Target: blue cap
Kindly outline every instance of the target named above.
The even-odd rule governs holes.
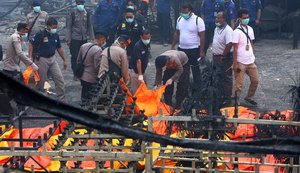
[[[125,41],[129,44],[131,43],[131,40],[129,36],[124,34],[123,34],[119,36],[119,38]]]

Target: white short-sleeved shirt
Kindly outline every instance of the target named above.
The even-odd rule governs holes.
[[[220,28],[221,27],[217,27],[215,28],[213,40],[212,47],[213,54],[218,55],[222,55],[227,44],[232,43],[232,38],[233,32],[232,28],[228,25],[225,25],[227,26]]]
[[[204,22],[201,18],[194,14],[192,14],[190,18],[187,20],[181,17],[178,18],[177,21],[176,29],[179,30],[180,34],[179,41],[179,47],[183,49],[189,49],[198,48],[200,45],[200,39],[199,32],[201,32],[205,31],[205,26]]]
[[[239,62],[243,64],[250,64],[254,63],[255,59],[252,46],[250,42],[250,41],[247,43],[247,36],[239,29],[237,29],[242,27],[240,26],[239,26],[234,30],[233,35],[233,43],[237,43],[238,44],[237,57],[237,62]],[[248,34],[251,40],[253,40],[255,39],[253,29],[249,26],[247,26],[247,28],[243,27],[244,30],[247,34],[247,29],[248,27]],[[248,52],[246,49],[247,44],[250,46]]]

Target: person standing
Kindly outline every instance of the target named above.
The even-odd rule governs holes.
[[[154,0],[153,3],[153,8],[157,7],[157,20],[159,29],[161,30],[160,35],[161,42],[164,46],[168,46],[168,44],[170,37],[170,29],[171,31],[170,22],[170,18],[171,4],[171,0]]]
[[[178,50],[185,52],[189,59],[189,63],[192,67],[193,79],[194,84],[198,83],[199,79],[200,72],[199,63],[200,58],[198,57],[204,58],[205,56],[204,46],[205,40],[205,25],[202,19],[194,14],[192,11],[192,8],[190,4],[186,4],[181,7],[181,10],[180,17],[177,19],[176,30],[173,37],[172,48],[174,50],[177,43],[179,42]]]
[[[126,48],[130,43],[131,42],[129,36],[125,35],[120,35],[116,40],[112,46],[105,48],[101,56],[101,60],[100,67],[98,75],[98,78],[100,78],[106,73],[108,73],[111,82],[118,82],[122,78],[124,83],[127,85],[129,82],[129,68],[128,59],[126,53]]]
[[[213,41],[212,45],[213,57],[213,61],[217,66],[221,67],[223,73],[224,79],[223,77],[222,85],[224,96],[224,100],[226,103],[230,103],[230,99],[232,94],[233,80],[232,73],[232,69],[233,59],[232,54],[230,51],[232,47],[232,39],[233,31],[231,27],[227,24],[226,19],[226,13],[224,12],[219,12],[216,17],[216,27],[214,33]]]
[[[181,104],[184,99],[188,94],[188,81],[190,72],[188,60],[189,62],[189,60],[186,54],[182,51],[172,50],[170,50],[165,52],[160,55],[155,59],[156,73],[155,83],[154,85],[155,87],[161,84],[162,80],[164,82],[162,83],[167,85],[164,95],[165,103],[171,106],[173,105],[172,102],[172,97],[174,89],[174,82],[178,83],[177,84],[176,93],[176,100],[175,107],[176,109],[180,108]]]
[[[259,35],[259,26],[261,22],[261,15],[262,5],[261,0],[240,0],[240,4],[241,8],[246,9],[248,10],[249,14],[249,18],[250,18],[249,22],[249,26],[250,26],[254,29],[254,33],[256,37],[256,39]]]
[[[77,81],[77,78],[74,73],[76,66],[76,62],[80,47],[85,43],[87,42],[88,38],[92,40],[93,38],[93,31],[92,26],[90,20],[90,12],[87,11],[84,6],[85,0],[76,0],[76,10],[74,10],[70,13],[67,15],[66,30],[66,40],[67,44],[69,47],[71,55],[71,67],[73,71],[73,79]]]
[[[84,66],[84,70],[82,76],[78,77],[80,78],[81,85],[82,87],[81,94],[81,98],[82,102],[91,98],[90,93],[90,89],[91,91],[94,87],[97,81],[97,77],[99,70],[101,58],[101,54],[103,50],[107,40],[108,35],[104,32],[98,32],[96,33],[95,34],[95,38],[94,43],[86,43],[81,46],[80,49],[77,60],[77,64],[84,62],[82,63]]]
[[[201,18],[204,20],[205,24],[205,44],[204,48],[205,54],[206,54],[209,47],[211,43],[213,37],[215,26],[215,19],[218,12],[223,11],[224,11],[224,3],[220,0],[204,0],[202,1],[201,10]]]
[[[126,50],[127,50],[127,55],[129,60],[132,54],[134,45],[135,45],[140,38],[140,36],[144,28],[143,26],[139,25],[139,24],[135,18],[134,11],[134,10],[126,8],[125,15],[123,20],[118,27],[118,36],[122,35],[126,35],[130,37],[131,41]]]
[[[236,20],[236,16],[237,10],[236,12],[236,7],[235,3],[231,0],[225,0],[224,3],[225,10],[223,11],[227,14],[226,18],[227,16],[228,25],[233,29],[235,29]]]
[[[20,63],[21,61],[27,66],[32,66],[33,70],[36,71],[38,70],[38,66],[28,57],[25,55],[22,49],[22,44],[20,43],[24,40],[22,39],[27,39],[27,35],[29,29],[26,23],[18,23],[16,32],[10,36],[8,41],[6,45],[7,45],[7,51],[6,56],[3,60],[3,72],[12,77],[18,80],[22,81],[22,75],[20,67]]]
[[[33,0],[32,3],[32,12],[28,13],[26,18],[26,22],[28,26],[30,26],[28,33],[29,46],[28,53],[30,58],[34,57],[33,56],[33,48],[31,42],[37,32],[44,30],[46,26],[46,23],[49,17],[47,12],[41,10],[41,0]]]
[[[250,84],[248,92],[246,98],[245,96],[245,101],[251,105],[256,106],[257,104],[253,99],[255,93],[258,86],[259,80],[258,72],[256,64],[254,52],[253,41],[255,39],[253,29],[248,25],[249,21],[249,13],[246,9],[242,9],[238,11],[239,25],[234,31],[232,40],[234,49],[233,60],[233,67],[235,79],[235,87],[233,95],[234,96],[236,91],[238,97],[239,97],[243,86],[244,76],[246,73],[250,79]]]
[[[129,62],[130,75],[131,81],[131,93],[134,94],[138,88],[142,81],[147,83],[147,77],[145,73],[145,72],[147,68],[150,56],[150,47],[151,35],[149,30],[144,30],[141,35],[139,40],[134,47],[132,56]]]
[[[120,7],[118,0],[101,0],[95,10],[94,14],[92,18],[94,30],[94,32],[98,32],[103,31],[107,33],[108,33],[109,38],[107,43],[109,47],[114,42],[116,31],[117,33],[117,27],[119,24],[121,20],[122,14],[123,16],[123,11]]]
[[[56,59],[54,55],[57,50],[63,61],[64,71],[67,67],[67,63],[65,57],[57,31],[57,27],[58,23],[56,19],[50,17],[47,21],[46,25],[47,25],[46,29],[37,33],[34,38],[32,42],[34,49],[36,49],[39,56],[37,58],[37,63],[39,70],[40,81],[37,87],[39,91],[44,91],[44,84],[47,79],[48,75],[51,75],[53,80],[55,84],[57,97],[61,101],[66,101],[65,98],[64,80],[60,69]]]

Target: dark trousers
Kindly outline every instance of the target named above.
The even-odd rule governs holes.
[[[255,24],[255,21],[251,21],[253,22],[249,22],[249,26],[251,26],[252,27],[254,32],[255,40],[256,41],[259,39],[260,35],[260,33],[259,26]]]
[[[232,94],[233,80],[233,72],[232,70],[233,58],[230,54],[227,58],[226,56],[223,60],[221,60],[221,56],[213,56],[213,62],[222,69],[224,75],[222,76],[224,77],[222,81],[222,86],[225,100],[230,100]]]
[[[90,83],[82,80],[80,80],[82,88],[81,95],[81,101],[84,102],[90,99],[91,99],[91,95],[90,92],[95,86],[95,84],[94,83]]]
[[[180,106],[184,98],[188,95],[189,77],[190,71],[189,67],[189,63],[188,63],[183,66],[183,68],[184,70],[178,81],[176,91],[176,101],[175,108],[180,108]],[[164,95],[165,103],[172,106],[172,97],[174,90],[174,82],[170,85],[166,87]],[[176,69],[168,69],[164,71],[163,80],[163,84],[165,84],[167,80],[171,78],[176,72]]]
[[[200,46],[199,48],[191,49],[183,49],[179,47],[178,50],[181,51],[185,52],[189,59],[189,63],[191,66],[193,77],[193,83],[195,84],[199,82],[200,78],[200,68],[198,60],[197,60],[200,56]]]
[[[214,36],[215,24],[213,23],[214,24],[210,24],[206,25],[205,32],[205,43],[204,48],[205,54],[206,54],[209,47],[212,42],[213,36]]]
[[[170,13],[162,13],[158,12],[157,15],[157,19],[158,25],[160,32],[161,41],[164,43],[168,42],[170,38],[170,29],[171,31],[170,22]]]
[[[70,49],[71,57],[71,67],[73,71],[74,76],[75,74],[74,72],[76,67],[77,62],[77,58],[79,53],[80,47],[88,41],[86,40],[73,40],[72,38],[71,43],[69,49]]]
[[[22,73],[17,71],[13,71],[3,70],[3,74],[4,73],[9,76],[21,82],[22,84],[23,82],[23,77]]]

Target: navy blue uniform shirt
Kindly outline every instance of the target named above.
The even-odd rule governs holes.
[[[137,60],[141,60],[142,69],[142,73],[144,74],[146,70],[149,61],[150,53],[150,47],[149,45],[145,45],[141,40],[139,40],[134,47],[132,56],[129,63],[129,68],[134,70],[135,73],[138,74],[137,65]]]
[[[255,21],[257,16],[257,11],[262,8],[261,0],[241,0],[240,4],[242,9],[243,8],[244,8],[248,10],[249,11],[249,15],[250,21],[251,22]]]
[[[35,36],[32,42],[33,45],[39,54],[40,57],[44,57],[49,58],[55,55],[56,50],[59,48],[61,48],[61,45],[60,40],[58,34],[52,34],[45,29],[45,30],[38,32]]]
[[[212,24],[212,23],[214,24],[215,23],[215,19],[218,12],[224,11],[224,3],[220,0],[203,0],[201,7],[201,15],[204,15],[204,19],[205,25]]]
[[[157,12],[162,13],[170,13],[171,7],[171,0],[157,0]]]
[[[237,14],[236,7],[235,3],[231,0],[227,2],[225,2],[225,11],[227,14],[227,20],[229,23],[232,19],[236,19]]]

